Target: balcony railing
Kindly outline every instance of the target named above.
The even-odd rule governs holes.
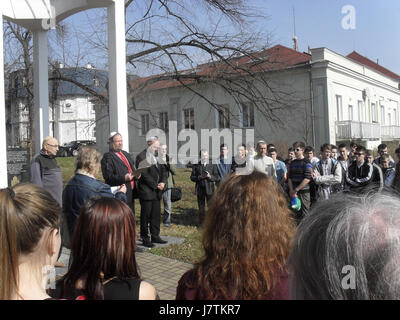
[[[344,121],[336,121],[336,139],[342,139],[349,140],[356,139],[375,140],[379,140],[381,137],[381,127],[379,123],[370,123],[354,121],[350,120]]]
[[[381,136],[382,140],[386,140],[400,139],[400,126],[390,125],[383,125],[385,126],[381,126]]]

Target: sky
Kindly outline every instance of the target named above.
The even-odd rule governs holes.
[[[379,64],[400,75],[400,0],[290,0],[249,0],[253,5],[257,5],[264,14],[268,14],[269,19],[262,23],[266,28],[272,31],[275,44],[279,43],[289,47],[293,47],[293,7],[295,14],[296,35],[298,39],[299,50],[307,52],[308,45],[312,48],[326,47],[342,55],[347,55],[354,50],[376,62],[379,58]],[[342,20],[350,24],[347,19],[349,11],[342,14],[342,8],[350,4],[354,9],[355,22],[354,29],[343,29]]]
[[[260,19],[248,28],[256,30],[266,30],[272,37],[272,45],[279,44],[289,47],[293,47],[294,22],[293,15],[293,8],[295,17],[296,35],[298,39],[299,51],[307,52],[308,46],[312,48],[325,47],[345,56],[354,50],[376,62],[379,58],[379,64],[400,75],[400,0],[244,0],[245,4],[252,6],[255,10],[268,18]],[[84,24],[92,14],[90,10],[85,13],[80,13],[68,18],[79,28],[80,23]],[[188,5],[189,14],[200,15],[197,20],[207,20],[195,6]],[[342,13],[342,9],[347,6],[351,6],[355,11]],[[196,4],[196,0],[183,0],[190,4]],[[342,25],[350,27],[346,29]],[[161,28],[168,26],[157,26]]]

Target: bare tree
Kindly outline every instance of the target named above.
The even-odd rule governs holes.
[[[157,82],[168,80],[174,81],[219,111],[220,106],[201,91],[202,84],[213,83],[234,99],[239,106],[244,102],[251,102],[256,110],[267,120],[278,125],[282,125],[280,114],[282,110],[294,108],[298,102],[290,88],[282,88],[273,85],[267,72],[277,68],[274,61],[269,60],[266,49],[270,47],[272,35],[263,30],[257,32],[254,21],[268,18],[259,13],[244,0],[207,0],[195,1],[173,0],[153,0],[141,1],[125,0],[126,17],[127,67],[128,73],[148,76],[129,91],[133,109],[136,105],[135,100],[139,98],[148,87]],[[74,47],[79,49],[73,60],[77,63],[89,58],[102,68],[107,68],[106,10],[98,9],[86,14],[86,25],[78,30],[69,24],[53,44],[60,60],[72,66],[70,48]],[[107,106],[107,97],[92,90],[75,79],[68,78],[54,72],[50,79],[71,82],[92,94],[94,99]],[[78,45],[66,47],[65,42],[72,38]]]

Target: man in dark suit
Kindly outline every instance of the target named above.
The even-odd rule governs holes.
[[[149,167],[141,173],[138,186],[138,194],[141,206],[140,219],[140,232],[142,240],[144,246],[150,247],[154,247],[154,243],[166,243],[168,242],[160,238],[160,233],[161,207],[160,202],[162,194],[167,182],[167,173],[164,166],[157,161],[160,143],[158,139],[154,137],[147,140],[147,149],[143,150],[136,158],[136,168]],[[148,233],[148,227],[150,223],[151,242]]]
[[[200,152],[200,160],[198,164],[193,165],[190,179],[196,183],[195,187],[199,209],[199,226],[203,223],[205,212],[206,200],[208,205],[214,192],[214,182],[219,182],[220,179],[217,167],[215,164],[209,163],[208,151],[203,148]]]
[[[127,203],[131,208],[134,214],[134,199],[135,181],[139,178],[134,175],[134,162],[129,153],[123,150],[123,140],[121,134],[112,131],[109,138],[109,152],[105,153],[101,161],[101,166],[102,174],[106,184],[113,186],[120,186],[125,184],[126,188],[126,193]]]

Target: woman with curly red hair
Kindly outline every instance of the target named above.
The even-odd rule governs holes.
[[[295,223],[288,208],[287,202],[278,185],[273,179],[262,173],[255,171],[249,175],[231,175],[219,187],[206,216],[203,237],[204,258],[191,269],[183,275],[178,284],[176,300],[217,299],[288,299],[288,277],[286,271],[286,262],[291,246],[291,241],[295,232]]]

